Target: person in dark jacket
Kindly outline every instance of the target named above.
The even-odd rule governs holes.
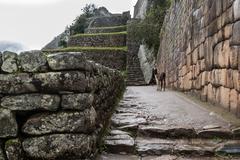
[[[162,92],[162,90],[165,91],[166,85],[166,73],[164,72],[162,72],[159,77],[159,79],[161,90]]]

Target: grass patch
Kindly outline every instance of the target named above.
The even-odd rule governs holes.
[[[72,52],[87,51],[123,51],[127,52],[128,48],[126,47],[68,47],[66,48],[59,49],[45,50],[42,51],[46,52]]]
[[[123,26],[119,26],[105,27],[98,27],[88,28],[89,30],[94,29],[100,29],[98,30],[103,29],[127,29],[127,26],[125,25],[121,25]]]
[[[70,36],[74,38],[79,37],[95,36],[102,36],[117,35],[127,35],[127,31],[122,31],[124,32],[118,32],[104,33],[97,33],[89,34],[91,33],[87,34],[89,33],[85,34],[77,34],[72,36]]]

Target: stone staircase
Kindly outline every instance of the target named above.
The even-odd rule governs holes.
[[[130,86],[139,86],[146,85],[142,71],[140,67],[140,63],[138,57],[136,56],[131,56],[133,57],[129,57],[127,63],[127,70],[128,74],[127,85]]]
[[[240,129],[229,130],[228,126],[222,127],[211,125],[201,128],[192,128],[181,126],[167,126],[163,127],[164,119],[159,119],[159,117],[152,117],[145,113],[151,108],[151,107],[146,104],[138,104],[138,99],[130,95],[125,95],[111,120],[111,131],[106,137],[104,142],[106,149],[96,160],[225,160],[229,159],[234,160],[240,159],[240,157],[235,157],[236,155],[240,156],[240,139]]]

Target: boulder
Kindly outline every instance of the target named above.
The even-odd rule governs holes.
[[[146,46],[145,45],[141,45],[138,52],[138,56],[140,63],[141,68],[143,72],[144,78],[146,83],[149,84],[151,80],[153,77],[152,71],[154,67],[154,61],[155,63],[153,50],[148,50]]]
[[[46,71],[47,69],[47,60],[46,56],[43,52],[39,51],[26,51],[28,52],[24,52],[20,53],[19,57],[19,62],[21,67],[24,72],[39,72]]]
[[[18,132],[18,128],[17,123],[14,116],[11,112],[10,110],[0,108],[0,137],[1,138],[16,137]]]
[[[36,74],[34,75],[34,79],[37,85],[37,88],[40,90],[44,92],[57,93],[61,91],[68,91],[82,93],[88,92],[92,91],[94,83],[94,81],[92,78],[88,77],[83,73],[78,71],[64,71],[62,72],[52,72]]]
[[[57,53],[48,55],[47,58],[48,63],[51,69],[54,70],[58,71],[61,70],[70,70],[77,69],[85,71],[86,70],[90,70],[91,64],[86,61],[86,56],[84,53],[78,52],[70,52],[66,53],[62,52],[61,53]]]
[[[2,98],[1,105],[2,107],[10,110],[19,111],[24,111],[41,110],[46,110],[53,111],[57,110],[60,105],[60,97],[56,95],[37,94],[25,94],[23,95],[13,96],[9,96]]]
[[[9,75],[4,74],[0,74],[0,93],[5,94],[15,94],[30,93],[38,91],[34,84],[33,80],[30,76],[29,74],[25,73],[21,73],[19,74],[7,74]]]
[[[22,130],[23,132],[30,135],[40,135],[52,133],[88,133],[94,130],[95,129],[96,121],[95,122],[96,117],[96,113],[94,108],[90,108],[92,109],[88,109],[83,112],[64,112],[54,113],[35,115],[28,119],[27,122],[23,125]]]
[[[24,151],[33,159],[65,159],[63,158],[72,159],[80,159],[83,157],[89,157],[90,159],[90,152],[93,151],[96,146],[96,137],[94,136],[89,136],[82,134],[53,134],[55,135],[50,135],[33,138],[29,138],[24,140],[22,144],[23,146]]]
[[[8,140],[5,144],[5,149],[7,157],[10,160],[25,160],[24,157],[24,153],[23,153],[21,141],[18,139],[10,139],[12,140]]]
[[[62,109],[73,110],[73,109],[76,110],[80,110],[82,111],[86,109],[91,107],[93,104],[93,102],[94,98],[92,94],[89,94],[84,93],[80,94],[75,94],[63,95],[62,98],[61,105]]]
[[[9,73],[13,73],[18,71],[18,67],[17,62],[18,55],[16,53],[5,51],[2,55],[2,60],[3,62],[1,67],[2,71]]]

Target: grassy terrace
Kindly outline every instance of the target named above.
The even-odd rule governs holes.
[[[47,50],[42,50],[45,52],[74,52],[89,51],[125,51],[125,52],[127,51],[127,47],[68,47],[66,48],[59,49]]]
[[[89,28],[90,30],[93,29],[100,29],[98,30],[103,29],[121,29],[126,30],[127,28],[127,26],[125,25],[121,25],[123,26],[119,26],[107,27],[97,27]]]
[[[89,33],[85,34],[77,34],[70,37],[76,38],[74,37],[79,37],[94,36],[102,36],[117,35],[127,35],[127,31],[123,31],[125,32],[118,32],[104,33],[99,33],[87,34]]]

